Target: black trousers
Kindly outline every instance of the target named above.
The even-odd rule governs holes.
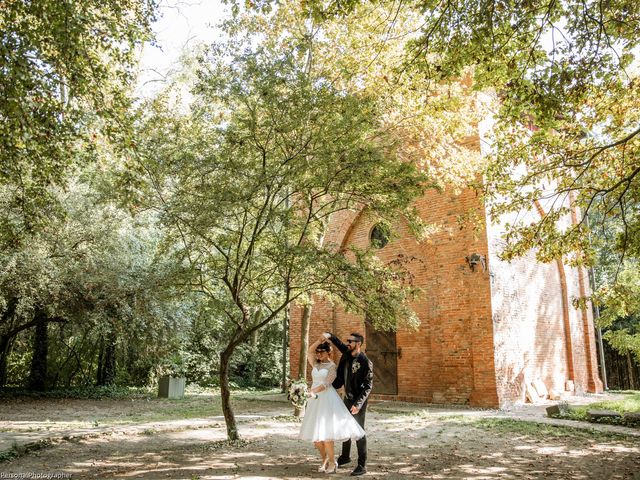
[[[355,442],[356,443],[358,454],[358,465],[365,467],[367,459],[367,444],[366,435]],[[364,429],[366,413],[367,403],[365,403],[359,412],[353,416],[359,425]],[[350,458],[350,454],[352,441],[350,439],[342,443],[342,451],[341,458]],[[350,402],[344,401],[345,405],[349,411],[353,405]]]

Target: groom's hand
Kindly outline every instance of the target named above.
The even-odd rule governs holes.
[[[359,411],[360,409],[355,406],[352,406],[350,410],[350,412],[354,415],[356,415]]]
[[[331,336],[331,334],[327,332],[323,333],[322,336],[323,338],[328,340]]]

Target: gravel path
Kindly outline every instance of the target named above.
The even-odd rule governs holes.
[[[35,474],[79,479],[100,478],[253,479],[291,479],[324,477],[315,471],[317,455],[312,446],[296,439],[299,424],[290,416],[291,409],[277,394],[266,401],[239,403],[236,409],[241,437],[247,443],[228,445],[223,417],[213,415],[205,418],[145,422],[128,425],[94,426],[86,425],[87,412],[125,416],[124,404],[118,401],[66,401],[64,414],[55,402],[40,401],[35,409],[28,403],[0,403],[0,450],[15,443],[24,447],[46,441],[46,446],[0,464],[0,479],[11,474],[31,475]],[[551,419],[544,417],[545,405],[520,407],[505,411],[385,402],[371,404],[367,419],[367,429],[370,457],[366,478],[393,479],[426,478],[430,479],[565,478],[583,478],[640,479],[640,431],[627,428]],[[536,427],[532,430],[522,429],[502,420],[526,420],[544,424],[577,427],[573,428]],[[603,400],[600,396],[570,399],[574,403]],[[350,470],[343,468],[337,476],[346,476]]]

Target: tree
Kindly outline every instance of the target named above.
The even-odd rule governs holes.
[[[140,44],[150,38],[150,26],[156,10],[156,0],[118,0],[107,2],[38,1],[13,0],[2,4],[0,11],[0,151],[0,248],[3,276],[0,294],[0,383],[6,380],[7,357],[17,337],[34,328],[39,329],[34,348],[42,354],[33,356],[32,373],[33,384],[44,385],[50,325],[60,325],[60,331],[82,332],[82,338],[90,343],[97,325],[106,326],[134,311],[126,325],[133,327],[144,309],[133,308],[144,303],[139,286],[123,281],[132,268],[128,264],[106,283],[109,269],[94,269],[94,265],[120,249],[126,252],[133,237],[122,238],[110,231],[99,233],[100,225],[87,225],[75,218],[65,194],[73,198],[77,186],[70,178],[86,173],[83,165],[97,161],[106,170],[107,158],[120,158],[134,147],[129,116],[129,91]],[[99,381],[108,381],[113,375],[115,342],[108,342],[100,371]],[[94,205],[97,211],[86,216],[113,227],[108,207]],[[94,358],[85,359],[69,344],[68,357],[93,365]],[[98,312],[113,319],[98,318]],[[115,338],[112,328],[106,338]],[[85,323],[76,321],[86,314]],[[90,289],[80,279],[89,280]],[[96,299],[97,289],[104,296]],[[148,333],[143,324],[139,331]]]
[[[623,354],[632,353],[640,363],[640,305],[638,301],[638,295],[640,291],[640,280],[637,265],[630,265],[628,269],[622,271],[616,283],[612,286],[603,287],[598,293],[598,298],[605,307],[601,316],[600,325],[608,330],[604,336],[614,349]]]
[[[492,151],[485,179],[485,191],[493,217],[532,210],[535,201],[543,207],[544,214],[536,218],[523,214],[507,226],[505,259],[535,248],[540,260],[547,261],[564,254],[571,254],[576,262],[592,261],[592,252],[588,244],[588,230],[583,220],[589,212],[596,211],[603,222],[616,217],[624,226],[618,238],[625,252],[639,243],[637,210],[640,134],[639,82],[636,63],[640,37],[639,4],[628,0],[546,2],[481,0],[417,0],[407,6],[420,14],[423,22],[415,39],[409,44],[404,56],[406,70],[423,74],[427,82],[441,82],[471,74],[474,89],[495,92]],[[336,2],[308,2],[309,11],[316,17],[351,16],[367,2],[343,0]],[[578,211],[577,221],[568,228],[559,228],[559,220],[569,215]]]
[[[35,2],[24,0],[11,0],[3,3],[0,12],[0,195],[0,248],[10,248],[40,229],[54,216],[64,214],[57,206],[51,186],[65,186],[67,176],[73,167],[93,159],[92,147],[104,140],[118,140],[119,149],[131,148],[130,130],[127,125],[128,90],[137,56],[136,48],[148,38],[156,4],[155,0],[73,1],[48,0]]]
[[[638,300],[640,296],[640,279],[638,275],[638,253],[631,254],[627,251],[626,257],[621,262],[620,253],[620,246],[616,241],[624,227],[619,221],[609,221],[605,222],[595,222],[606,226],[592,232],[591,243],[597,255],[596,262],[593,272],[594,289],[593,298],[599,309],[600,314],[596,324],[605,331],[603,337],[619,354],[627,357],[628,366],[632,367],[631,356],[636,356],[636,361],[640,362],[640,304]]]
[[[162,257],[162,236],[151,215],[142,213],[132,217],[101,197],[92,182],[98,181],[85,171],[85,175],[68,186],[67,192],[58,192],[56,200],[65,213],[63,219],[50,219],[47,228],[32,235],[28,244],[0,253],[0,370],[0,388],[6,384],[8,368],[13,368],[12,382],[15,386],[28,376],[31,389],[42,390],[60,385],[113,384],[120,376],[135,384],[146,384],[150,373],[177,343],[175,332],[189,323],[190,315],[184,311],[190,300],[179,295],[174,282],[182,276],[182,268],[171,257]],[[27,372],[16,370],[9,360],[12,350],[16,357],[25,355],[32,359]],[[127,358],[124,352],[134,350],[136,359]],[[20,341],[33,332],[31,342]]]
[[[477,183],[477,176],[485,166],[477,149],[466,142],[477,133],[477,124],[489,112],[483,108],[482,99],[471,87],[469,78],[462,75],[436,81],[417,69],[409,69],[405,58],[406,50],[415,38],[424,22],[423,14],[406,2],[375,1],[358,3],[343,2],[333,5],[322,2],[327,10],[317,10],[315,2],[291,2],[274,6],[267,2],[253,2],[254,9],[243,11],[224,25],[232,36],[259,42],[273,51],[288,50],[297,51],[310,82],[326,81],[339,90],[376,99],[379,111],[378,128],[394,138],[398,159],[416,163],[429,180],[429,187],[462,189]],[[342,17],[345,7],[349,7],[349,17]]]
[[[229,367],[234,351],[256,331],[278,317],[292,302],[308,300],[313,294],[328,296],[359,312],[372,312],[381,323],[394,324],[398,318],[416,319],[405,303],[413,294],[402,269],[382,265],[365,252],[342,252],[317,240],[329,216],[348,209],[367,208],[370,214],[387,218],[406,211],[412,199],[422,192],[425,178],[412,164],[396,160],[393,139],[377,129],[379,125],[376,100],[337,89],[319,77],[311,83],[296,51],[275,52],[259,47],[239,53],[238,44],[231,42],[212,49],[209,57],[203,60],[191,113],[180,117],[160,99],[140,123],[140,131],[148,133],[141,147],[140,163],[146,172],[147,190],[153,197],[142,198],[142,205],[160,209],[163,221],[181,243],[179,251],[194,273],[191,286],[205,295],[228,326],[225,347],[220,355],[220,384],[228,437],[233,440],[239,438],[235,418],[230,404]]]
[[[403,161],[415,163],[429,179],[429,187],[461,189],[475,183],[481,163],[480,153],[468,145],[467,139],[473,136],[476,124],[479,120],[476,93],[469,88],[468,82],[462,82],[457,79],[439,83],[429,82],[419,71],[408,72],[403,66],[403,52],[422,20],[420,14],[401,3],[381,3],[360,5],[350,13],[348,21],[329,15],[315,15],[307,10],[305,4],[291,3],[279,5],[267,14],[260,8],[236,13],[236,18],[227,22],[227,27],[235,37],[254,39],[273,51],[288,49],[297,51],[309,82],[321,81],[354,95],[375,98],[379,115],[377,129],[386,135],[394,138],[395,154]],[[306,355],[310,322],[313,304],[309,301],[304,304],[301,323],[299,373],[302,378],[306,375]],[[327,235],[320,231],[316,238],[321,242]],[[421,228],[418,237],[424,236],[425,228]],[[328,229],[331,221],[324,223],[324,230]],[[438,226],[427,226],[435,230]]]

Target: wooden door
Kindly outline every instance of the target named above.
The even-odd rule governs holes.
[[[366,354],[373,364],[373,368],[374,376],[372,393],[380,394],[397,395],[397,360],[401,354],[401,349],[398,349],[396,343],[396,333],[392,331],[388,332],[380,331],[376,330],[370,322],[366,320],[366,336],[365,340],[366,346]]]

